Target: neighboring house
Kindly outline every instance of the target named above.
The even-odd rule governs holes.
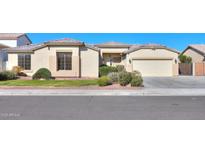
[[[60,40],[49,41],[41,44],[33,44],[27,45],[11,48],[5,49],[8,54],[8,64],[7,69],[10,70],[15,66],[21,66],[28,75],[33,75],[37,70],[41,68],[45,68],[49,69],[54,77],[60,77],[64,78],[71,77],[91,77],[95,78],[98,77],[99,71],[98,73],[99,67],[99,50],[98,48],[73,39],[64,39]]]
[[[7,57],[7,53],[1,50],[4,48],[14,47],[24,45],[28,45],[32,43],[31,41],[26,34],[22,33],[0,33],[0,71],[6,70],[6,68],[7,64],[6,64],[8,59]]]
[[[117,42],[105,42],[107,43],[97,44],[95,46],[101,49],[100,54],[101,59],[100,63],[103,64],[110,65],[108,66],[124,65],[123,61],[123,59],[124,61],[123,56],[122,57],[124,51],[128,50],[131,45],[130,44],[126,44]]]
[[[183,54],[191,57],[192,58],[192,62],[194,63],[198,63],[205,62],[205,44],[193,44],[195,45],[190,45],[181,53]]]
[[[4,44],[1,44],[0,42],[0,71],[2,71],[6,69],[6,64],[7,56],[5,55],[7,55],[5,51],[2,51],[2,49],[10,47]]]
[[[8,46],[13,47],[24,45],[28,45],[32,43],[32,42],[26,34],[22,33],[0,33],[0,43]]]

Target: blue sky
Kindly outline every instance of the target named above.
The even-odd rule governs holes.
[[[205,33],[28,33],[29,38],[31,39],[33,43],[37,43],[44,42],[50,40],[60,39],[65,38],[71,38],[79,40],[90,44],[101,43],[111,41],[134,44],[138,44],[155,43],[165,45],[171,48],[177,49],[177,50],[181,51],[185,49],[189,44],[205,44]]]

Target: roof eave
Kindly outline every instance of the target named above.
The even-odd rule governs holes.
[[[130,50],[125,51],[124,54],[128,54],[132,52],[134,52],[141,49],[154,49],[152,50],[157,49],[166,49],[172,52],[174,52],[178,54],[181,54],[177,51],[166,47],[156,47],[158,48],[152,47],[138,47],[140,48],[133,49],[129,51]]]
[[[43,44],[46,44],[44,45],[51,46],[82,46],[85,44],[81,42],[77,43],[61,42],[47,42]]]
[[[115,45],[117,46],[113,45],[95,45],[96,47],[103,48],[128,48],[132,45]]]
[[[6,50],[7,53],[33,53],[35,51],[33,50]]]

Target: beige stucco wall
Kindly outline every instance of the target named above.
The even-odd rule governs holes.
[[[85,48],[83,48],[80,53],[81,55],[81,77],[88,77],[97,78],[99,74],[99,52],[91,49]]]
[[[6,69],[8,70],[12,70],[13,66],[17,66],[18,64],[18,58],[17,54],[13,53],[9,53],[8,55],[8,59]]]
[[[184,53],[184,55],[189,56],[192,58],[192,62],[194,63],[198,62],[202,62],[204,58],[202,55],[194,51],[192,50],[194,49],[187,49]]]
[[[171,57],[173,65],[178,63],[178,53],[176,53],[166,49],[141,49],[130,53],[126,55],[126,59],[125,66],[127,70],[128,71],[132,71],[133,69],[132,67],[133,63],[133,59],[139,59],[137,58],[144,59],[142,58],[147,59],[145,58],[152,59],[170,59]],[[173,69],[173,75],[176,74],[177,74],[176,69],[176,65]]]
[[[173,64],[173,76],[178,76],[179,74],[179,65],[177,64]]]
[[[79,70],[80,72],[79,66],[80,68],[79,64],[80,60],[79,62],[79,47],[51,47],[48,56],[47,54],[48,60],[49,68],[51,71],[53,76],[58,77],[79,77],[80,75]],[[72,70],[57,70],[57,61],[56,56],[57,52],[72,52]]]

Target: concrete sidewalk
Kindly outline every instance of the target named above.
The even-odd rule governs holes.
[[[141,88],[143,89],[131,90],[91,90],[85,89],[87,90],[81,89],[0,89],[0,96],[205,96],[205,88],[203,89],[187,89],[179,88],[181,89],[167,88]]]

